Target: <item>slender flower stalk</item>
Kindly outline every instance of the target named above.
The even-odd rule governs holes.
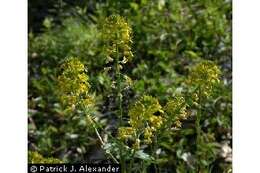
[[[132,29],[131,28],[124,18],[118,15],[111,15],[105,19],[105,21],[102,27],[102,39],[104,43],[104,47],[103,48],[107,63],[112,63],[113,65],[111,69],[114,69],[116,88],[116,102],[118,106],[119,114],[118,113],[119,119],[119,126],[123,126],[123,120],[122,95],[122,89],[123,76],[121,73],[124,64],[132,60],[133,56],[131,49],[132,38],[131,37],[132,33]]]
[[[94,129],[95,132],[102,146],[106,145],[105,144],[105,143],[102,138],[99,132],[98,131],[97,126],[98,126],[95,120],[90,117],[92,116],[87,115],[87,119],[89,123],[90,124],[91,124]],[[111,152],[108,151],[106,152],[109,156],[115,163],[119,164],[119,163],[116,158],[115,158]]]
[[[116,88],[116,102],[118,106],[118,111],[119,111],[118,115],[119,119],[119,126],[120,128],[123,124],[123,120],[122,95],[122,82],[123,80],[121,72],[123,65],[132,59],[133,55],[131,51],[131,42],[132,44],[131,35],[132,31],[130,27],[124,18],[118,15],[112,15],[108,17],[107,17],[103,25],[102,38],[104,43],[104,47],[103,50],[105,50],[106,60],[107,63],[113,63],[113,65],[112,69],[114,69]],[[125,170],[125,161],[123,155],[123,146],[120,145],[120,154],[122,169],[123,173]]]
[[[195,124],[197,136],[196,140],[197,150],[199,150],[198,147],[199,146],[204,142],[202,136],[201,137],[202,133],[200,122],[201,124],[202,112],[203,100],[205,100],[212,95],[213,91],[215,87],[220,81],[220,72],[221,72],[217,65],[214,62],[210,61],[202,61],[191,69],[191,72],[189,77],[187,81],[189,85],[195,88],[192,94],[193,101],[195,106],[198,108]],[[198,172],[201,169],[200,164],[198,164]],[[198,160],[200,160],[200,155],[198,155]]]

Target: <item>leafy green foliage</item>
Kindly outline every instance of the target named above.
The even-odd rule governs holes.
[[[37,151],[45,156],[59,158],[64,162],[80,162],[84,161],[93,162],[101,161],[112,162],[116,159],[125,163],[130,172],[225,172],[231,171],[230,153],[223,153],[223,146],[231,149],[232,135],[232,102],[231,43],[231,2],[223,0],[215,1],[208,0],[198,1],[167,0],[149,1],[145,0],[137,1],[90,1],[62,2],[58,8],[54,7],[55,13],[45,16],[41,27],[35,30],[30,30],[28,55],[29,65],[29,91],[28,95],[29,117],[29,150]],[[83,103],[84,98],[96,104],[82,108],[79,103]],[[76,95],[76,100],[70,102],[64,96],[70,98]],[[72,108],[73,111],[66,111],[65,106]],[[70,61],[70,56],[79,58]],[[40,27],[38,23],[30,28]],[[101,141],[97,136],[96,131],[100,135]]]

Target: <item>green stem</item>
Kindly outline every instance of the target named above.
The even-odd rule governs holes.
[[[198,98],[199,96],[199,102],[198,100],[199,104],[199,105],[196,121],[196,125],[197,139],[197,146],[200,142],[200,135],[201,131],[200,127],[201,115],[201,98],[200,89],[199,87]]]
[[[153,152],[153,157],[157,160],[158,159],[157,156],[156,151],[158,147],[157,139],[157,135],[156,133],[154,140],[154,144],[152,154]],[[158,173],[158,167],[156,163],[154,163],[155,171],[157,173]]]
[[[102,146],[106,145],[105,144],[99,132],[98,133],[98,128],[104,131],[105,131],[101,125],[96,122],[94,118],[90,117],[92,116],[90,115],[89,114],[86,110],[88,109],[85,107],[83,107],[84,113],[87,117],[88,118],[90,119],[92,127],[93,127],[98,138]],[[116,164],[120,164],[119,163],[116,158],[117,157],[114,157],[112,153],[108,152],[106,152]],[[111,134],[107,133],[109,137],[113,138],[114,140],[114,138]]]
[[[121,80],[119,59],[119,53],[118,42],[116,45],[116,60],[115,65],[117,85],[116,90],[117,88],[116,98],[117,96],[117,101],[119,108],[119,126],[120,128],[123,124],[123,120],[122,115],[123,117],[122,103],[121,86]],[[120,163],[122,168],[122,172],[124,173],[125,171],[125,160],[123,156],[123,149],[121,144],[120,146]],[[118,37],[119,37],[117,33],[117,39],[118,41]]]
[[[99,140],[103,147],[105,144],[102,139],[98,131],[95,127],[95,125],[93,125],[93,126],[95,130],[95,132]],[[110,152],[106,152],[112,159],[114,162],[118,164],[119,162],[117,160]]]
[[[130,167],[129,167],[131,172],[133,171],[131,171],[133,166],[134,160],[134,156],[136,152],[136,149],[134,149],[131,159],[130,163]]]
[[[122,102],[121,86],[121,76],[120,69],[119,58],[118,45],[116,45],[116,62],[115,66],[116,70],[117,86],[117,95],[119,110],[119,117],[120,119],[119,126],[122,126],[123,124],[123,120],[122,115],[123,117]]]
[[[198,92],[198,99],[199,97],[198,103],[199,101],[199,106],[196,120],[195,125],[196,123],[196,131],[197,135],[196,142],[197,152],[198,150],[198,146],[202,145],[201,144],[201,129],[200,124],[202,113],[201,97],[201,88],[199,85]],[[198,171],[200,171],[200,167],[199,165],[201,164],[198,164]],[[200,156],[198,156],[198,161],[200,161]]]
[[[101,129],[103,129],[90,115],[86,115],[90,117],[87,118],[90,118],[92,123],[91,124],[94,129],[97,136],[102,146],[106,145],[105,144],[99,132],[98,131],[97,127]],[[112,159],[114,162],[118,164],[119,163],[116,158],[111,154],[113,153],[107,152],[106,152]]]

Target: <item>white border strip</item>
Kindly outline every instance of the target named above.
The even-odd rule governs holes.
[[[27,165],[27,0],[6,0],[0,2],[0,55],[1,62],[0,63],[0,119],[0,172],[7,173],[23,173],[27,172],[26,163]]]
[[[259,62],[260,56],[259,57],[260,47],[260,16],[259,14],[260,0],[234,0],[233,3],[233,77],[233,153],[233,173],[252,173],[259,172],[260,168],[260,93],[260,66]]]

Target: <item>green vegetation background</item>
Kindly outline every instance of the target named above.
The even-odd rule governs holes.
[[[164,104],[169,98],[185,90],[184,81],[187,77],[189,70],[193,65],[206,59],[213,61],[219,66],[222,72],[221,84],[209,100],[204,105],[205,110],[201,122],[201,127],[208,141],[208,145],[203,146],[201,160],[197,162],[194,152],[196,147],[193,111],[189,112],[192,117],[185,121],[181,130],[177,132],[169,132],[170,140],[160,142],[161,153],[159,165],[166,172],[194,172],[193,164],[198,162],[205,166],[205,172],[227,172],[231,166],[231,158],[226,152],[232,148],[232,52],[231,46],[232,40],[231,30],[232,10],[231,0],[156,0],[152,1],[146,0],[125,1],[101,0],[50,1],[52,0],[39,1],[29,0],[29,48],[28,53],[29,91],[28,95],[29,117],[29,149],[40,153],[46,157],[55,157],[66,162],[103,162],[107,160],[94,134],[93,129],[89,129],[85,119],[68,120],[63,117],[65,113],[60,107],[57,96],[57,83],[56,79],[59,72],[59,68],[65,58],[73,56],[79,58],[87,67],[91,89],[97,103],[94,112],[107,130],[115,134],[115,100],[111,95],[113,83],[104,69],[107,65],[103,54],[100,39],[100,25],[106,17],[112,14],[118,14],[124,17],[129,23],[133,30],[133,49],[134,58],[123,70],[133,81],[133,86],[123,92],[123,107],[126,114],[130,104],[144,94],[156,97]]]

